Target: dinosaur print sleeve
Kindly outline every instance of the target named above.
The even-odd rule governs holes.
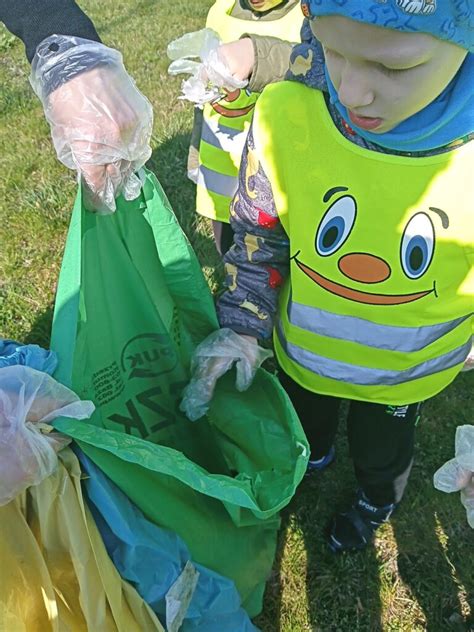
[[[289,272],[289,240],[278,217],[270,184],[259,161],[255,148],[252,131],[250,130],[242,158],[239,175],[239,186],[231,205],[231,223],[234,233],[234,244],[224,258],[226,276],[225,283],[226,289],[219,299],[217,305],[219,321],[222,327],[229,327],[238,333],[252,335],[260,339],[269,339],[272,333],[274,316],[276,311],[279,291]]]

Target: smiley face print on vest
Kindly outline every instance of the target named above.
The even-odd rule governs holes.
[[[370,231],[370,224],[365,227],[356,198],[344,186],[335,186],[325,193],[322,203],[329,204],[318,225],[314,240],[315,262],[321,262],[320,266],[310,265],[300,250],[292,257],[300,270],[319,286],[328,292],[345,299],[369,305],[387,306],[405,304],[429,297],[437,297],[436,281],[429,273],[435,253],[436,232],[434,222],[431,216],[441,218],[443,228],[447,228],[450,223],[445,212],[434,207],[414,212],[405,224],[397,230],[398,235],[385,234],[386,240],[397,239],[398,258],[384,254],[395,251],[374,235],[373,249],[363,249],[359,248],[356,228],[358,223],[363,231]],[[332,269],[333,274],[326,273]]]
[[[237,89],[227,93],[226,96],[217,101],[213,102],[211,106],[215,112],[226,118],[237,118],[246,116],[254,109],[258,95],[249,91],[246,89]]]

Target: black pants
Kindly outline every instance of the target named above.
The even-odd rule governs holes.
[[[212,220],[212,224],[214,236],[214,239],[218,253],[222,256],[224,256],[233,244],[234,233],[229,223],[221,222],[216,220]]]
[[[347,425],[350,453],[353,460],[355,473],[359,485],[372,503],[380,506],[400,501],[407,483],[413,460],[414,444],[414,430],[419,418],[421,404],[412,404],[404,406],[390,406],[352,400],[350,404]],[[311,449],[311,459],[316,460],[327,454],[334,442],[337,430],[341,400],[337,398],[313,393],[303,388],[280,369],[279,377],[297,412],[307,436]]]

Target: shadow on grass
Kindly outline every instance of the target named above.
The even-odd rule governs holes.
[[[462,373],[452,385],[439,396],[427,403],[418,432],[414,467],[405,497],[399,511],[394,516],[392,522],[398,549],[398,574],[423,613],[427,632],[449,631],[472,632],[474,628],[474,576],[473,567],[474,533],[467,523],[465,511],[460,502],[459,494],[448,495],[434,489],[432,482],[434,471],[454,455],[454,439],[456,426],[472,422],[473,398],[472,375]]]
[[[36,344],[44,348],[49,348],[54,307],[54,304],[50,304],[42,313],[41,312],[35,320],[29,332],[21,342],[25,344]]]
[[[472,374],[461,374],[447,389],[426,404],[416,439],[415,462],[405,497],[399,511],[394,516],[392,522],[398,549],[398,574],[425,617],[424,629],[428,632],[449,631],[472,632],[474,628],[474,567],[473,563],[474,533],[467,524],[465,511],[460,502],[458,494],[447,495],[434,489],[432,481],[434,472],[445,462],[454,455],[454,441],[456,426],[472,422],[474,383]]]
[[[277,548],[274,565],[270,576],[267,582],[264,599],[264,609],[262,614],[254,620],[255,625],[263,632],[280,632],[284,629],[281,626],[281,614],[283,610],[282,599],[282,595],[284,580],[283,560],[285,553],[285,546],[287,534],[290,529],[290,512],[288,509],[282,512],[281,527],[278,536]]]
[[[299,501],[303,507],[299,511],[298,521],[303,535],[307,557],[306,582],[307,600],[311,629],[315,632],[325,632],[341,630],[372,632],[382,631],[381,612],[381,589],[379,577],[379,563],[374,549],[348,554],[335,554],[329,550],[326,540],[326,531],[334,513],[345,508],[352,499],[355,483],[350,470],[351,462],[347,456],[343,455],[331,470],[312,477],[305,483],[301,490]],[[341,445],[338,451],[340,455],[344,450]]]
[[[334,555],[326,544],[325,529],[333,514],[351,499],[355,483],[343,431],[339,433],[337,444],[337,462],[326,471],[305,478],[298,489],[295,497],[284,514],[275,567],[266,591],[264,612],[255,622],[265,632],[298,632],[305,630],[316,632],[348,631],[377,632],[382,631],[381,614],[381,594],[379,576],[379,562],[374,549],[355,554]],[[309,627],[300,627],[303,620],[308,622]]]
[[[420,532],[418,520],[414,520],[412,511],[406,512],[392,518],[392,523],[398,550],[397,564],[399,576],[424,614],[425,621],[423,629],[429,632],[438,632],[445,630],[472,631],[474,621],[466,619],[460,599],[460,591],[464,590],[468,593],[474,588],[472,576],[462,576],[463,564],[460,558],[459,541],[452,547],[443,547],[440,541],[440,530],[445,531],[442,524],[433,513],[425,512],[422,543],[420,540]],[[467,528],[460,530],[458,537],[465,539],[465,551],[469,551],[469,544],[465,535]]]

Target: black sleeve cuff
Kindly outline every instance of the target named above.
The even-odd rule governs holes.
[[[0,0],[0,18],[8,30],[21,39],[24,43],[28,60],[31,63],[38,45],[46,38],[55,33],[76,36],[100,42],[100,38],[92,22],[73,0]]]

